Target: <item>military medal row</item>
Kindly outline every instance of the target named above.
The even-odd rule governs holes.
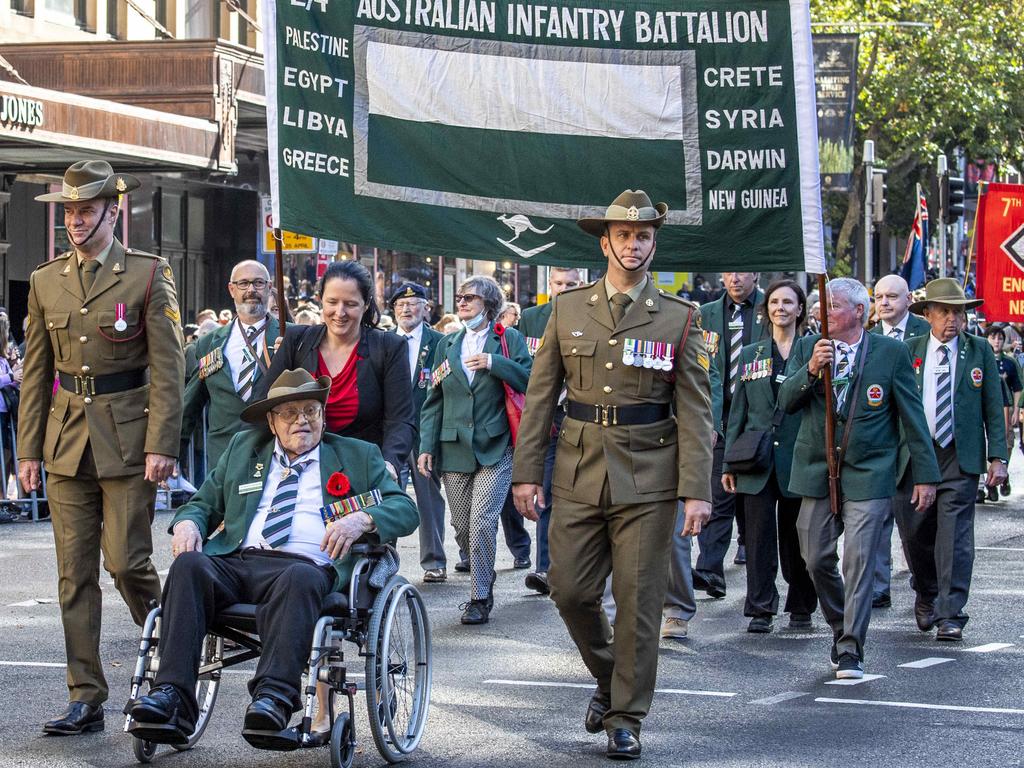
[[[673,368],[675,347],[671,343],[627,338],[623,340],[623,351],[622,360],[624,365],[652,369],[662,371],[668,371]]]

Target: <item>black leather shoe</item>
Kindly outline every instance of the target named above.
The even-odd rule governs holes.
[[[188,715],[179,693],[172,685],[157,685],[146,695],[137,699],[128,711],[133,721],[128,731],[135,737],[152,743],[169,744],[185,744],[195,729],[195,721]]]
[[[945,641],[962,641],[962,628],[953,622],[948,620],[943,620],[939,622],[936,634],[936,640]]]
[[[733,561],[735,565],[745,565],[747,561],[747,554],[745,545],[740,544],[738,546],[736,554]]]
[[[607,756],[612,759],[627,760],[638,759],[641,755],[641,744],[639,738],[627,729],[619,728],[612,731],[609,735],[608,739]]]
[[[245,730],[273,731],[280,731],[286,729],[291,714],[284,704],[269,695],[258,695],[247,708],[244,719],[243,724]]]
[[[880,593],[872,596],[872,608],[878,609],[879,608],[886,608],[891,607],[891,596],[887,593]]]
[[[773,621],[771,616],[754,616],[749,622],[747,630],[750,633],[766,634],[772,632],[773,628]]]
[[[513,568],[519,570],[525,569],[529,569],[532,565],[532,560],[528,557],[523,558],[515,558],[514,561]]]
[[[717,599],[726,597],[726,586],[724,578],[713,573],[692,571],[694,589],[705,591],[710,596]]]
[[[43,727],[43,732],[50,735],[77,735],[90,732],[100,731],[104,729],[104,713],[101,705],[93,705],[83,702],[71,702],[65,712],[57,718],[46,722]]]
[[[484,624],[489,622],[489,615],[491,608],[487,599],[482,600],[472,600],[462,605],[463,613],[460,620],[463,625],[475,625]]]
[[[604,730],[603,721],[603,717],[610,707],[610,696],[599,689],[596,689],[590,701],[586,712],[584,724],[587,732],[593,734],[599,733]]]
[[[543,572],[536,572],[528,574],[525,578],[525,585],[527,588],[544,595],[550,594],[550,587],[548,582],[547,573]]]
[[[915,598],[914,610],[915,620],[920,631],[927,632],[935,626],[934,608],[933,604],[924,601],[919,598]]]
[[[454,567],[455,571],[460,572],[468,573],[470,570],[470,564],[468,560],[459,560]]]

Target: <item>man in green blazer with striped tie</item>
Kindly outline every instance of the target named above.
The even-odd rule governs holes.
[[[825,616],[833,631],[831,658],[839,679],[863,678],[864,645],[871,613],[873,558],[895,491],[900,430],[906,437],[912,472],[911,500],[922,513],[933,503],[940,476],[906,345],[887,337],[865,333],[863,327],[870,301],[866,289],[854,279],[842,278],[830,281],[827,308],[832,340],[807,335],[795,343],[778,396],[778,406],[788,413],[803,414],[795,445],[789,490],[803,497],[797,524],[801,550]],[[825,365],[833,368],[836,446],[825,446],[825,392],[820,380]],[[838,516],[830,509],[827,449],[838,451],[841,495]],[[839,536],[845,533],[841,578],[837,569]]]
[[[926,285],[926,299],[912,305],[912,311],[923,314],[930,326],[930,334],[907,342],[942,477],[935,502],[921,513],[910,504],[906,446],[901,452],[899,489],[895,501],[896,517],[912,574],[915,593],[915,617],[922,632],[937,624],[937,640],[959,641],[969,617],[964,610],[968,599],[974,556],[974,515],[979,475],[986,472],[986,485],[994,488],[1006,480],[1008,459],[1001,382],[994,354],[986,340],[965,332],[966,310],[981,305],[983,300],[967,299],[958,281],[943,277]]]

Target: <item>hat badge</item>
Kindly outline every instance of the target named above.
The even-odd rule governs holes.
[[[68,196],[70,200],[78,200],[80,196],[79,189],[75,186],[71,186]]]
[[[405,295],[406,297],[410,297],[414,296],[414,292],[411,286],[406,288]]]
[[[636,206],[630,206],[626,212],[626,220],[631,221],[635,221],[639,220],[639,212]]]
[[[122,177],[118,177],[115,184],[115,187],[117,191],[122,193],[126,190],[127,186],[123,178]]]

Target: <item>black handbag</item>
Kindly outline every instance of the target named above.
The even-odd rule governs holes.
[[[730,472],[745,473],[756,473],[769,470],[772,466],[775,429],[780,425],[784,415],[781,411],[776,410],[772,422],[772,428],[768,430],[748,430],[739,435],[726,451],[724,455],[724,462],[728,465]]]

